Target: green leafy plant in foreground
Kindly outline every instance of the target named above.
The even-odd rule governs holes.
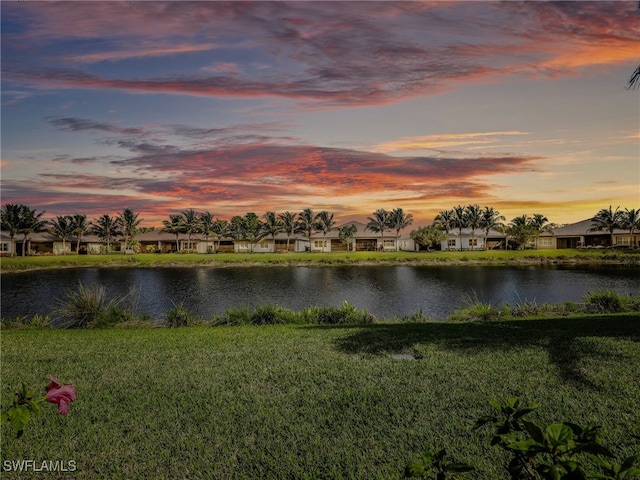
[[[442,449],[437,452],[424,452],[420,460],[409,463],[405,470],[405,477],[410,478],[420,478],[424,479],[433,478],[437,480],[456,480],[459,478],[458,473],[469,472],[475,470],[472,466],[454,461],[449,461],[447,457],[446,450]]]
[[[494,427],[495,433],[491,440],[491,445],[498,446],[508,452],[512,457],[507,467],[511,480],[586,480],[591,478],[614,479],[612,480],[638,478],[640,470],[634,466],[640,459],[640,455],[635,455],[628,458],[620,465],[607,460],[613,457],[613,453],[599,442],[600,426],[584,427],[569,422],[555,423],[542,427],[533,422],[522,419],[527,415],[538,408],[539,404],[521,407],[519,398],[512,397],[502,402],[489,402],[498,414],[479,417],[473,429],[488,425]],[[583,462],[586,457],[601,467],[604,473],[588,472],[588,463]]]
[[[42,410],[40,405],[45,402],[54,403],[58,405],[58,410],[61,415],[66,415],[69,411],[69,404],[75,400],[77,393],[75,386],[71,384],[62,384],[52,375],[48,375],[50,383],[46,388],[46,395],[42,396],[36,396],[34,390],[30,389],[23,383],[20,391],[16,393],[13,403],[7,408],[0,411],[0,426],[9,423],[15,432],[17,438],[22,436],[32,414],[39,415]]]

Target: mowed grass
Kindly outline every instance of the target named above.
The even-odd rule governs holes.
[[[1,339],[2,401],[5,406],[23,381],[31,386],[45,386],[47,372],[77,386],[78,396],[66,418],[56,414],[54,405],[29,425],[22,439],[15,439],[5,425],[2,437],[2,459],[75,460],[78,469],[68,478],[239,479],[401,479],[405,465],[426,448],[445,448],[454,459],[475,465],[474,479],[506,479],[501,451],[489,446],[490,431],[471,431],[474,420],[490,411],[487,401],[517,395],[526,403],[541,402],[543,407],[530,418],[541,423],[569,421],[584,425],[603,425],[605,442],[621,459],[640,450],[633,428],[640,420],[640,317],[637,313],[612,316],[585,316],[577,318],[474,323],[384,324],[354,327],[286,326],[199,327],[168,329],[36,330],[3,330]],[[409,353],[418,360],[392,360],[390,353]],[[3,478],[36,478],[40,475],[3,473]]]
[[[419,264],[442,263],[462,264],[466,263],[505,264],[558,262],[584,262],[625,263],[640,264],[640,253],[636,251],[618,250],[597,250],[575,249],[573,250],[535,250],[515,251],[493,250],[489,251],[415,252],[368,252],[286,253],[230,253],[208,254],[145,254],[125,255],[121,254],[99,255],[69,255],[18,257],[3,257],[0,261],[0,266],[3,272],[45,268],[96,266],[134,266],[141,267],[182,265],[186,264],[220,266],[231,265],[321,265],[333,265],[381,263],[412,263]]]

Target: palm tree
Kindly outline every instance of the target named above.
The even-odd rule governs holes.
[[[211,232],[218,241],[218,250],[220,246],[220,241],[221,237],[229,234],[229,222],[226,220],[216,219],[213,223]],[[214,247],[214,253],[217,251]]]
[[[346,245],[349,251],[352,251],[354,237],[357,231],[357,226],[353,224],[345,225],[339,229],[339,237],[340,241]]]
[[[453,208],[454,226],[459,229],[460,251],[462,251],[462,229],[466,227],[467,225],[466,217],[465,213],[466,211],[464,206],[459,205],[454,207]]]
[[[326,234],[332,230],[336,222],[334,220],[334,214],[324,210],[317,214],[314,225],[314,230],[323,233],[323,240],[322,251],[324,254],[326,242]]]
[[[106,249],[107,253],[110,253],[111,247],[111,240],[120,234],[117,219],[106,214],[104,214],[99,218],[90,223],[90,231],[103,240],[106,244]]]
[[[506,220],[504,216],[500,215],[498,211],[497,211],[492,207],[485,206],[482,212],[482,227],[484,231],[484,245],[485,251],[487,248],[487,241],[490,229],[496,230],[504,228],[504,224],[502,222]]]
[[[76,236],[77,240],[76,249],[76,253],[79,253],[81,240],[83,236],[87,233],[88,229],[87,219],[86,215],[77,214],[72,217],[73,221],[73,231],[72,233]]]
[[[538,241],[540,233],[546,229],[545,225],[548,223],[548,218],[542,214],[537,213],[530,218],[528,223],[536,230],[535,247],[538,250]]]
[[[442,228],[448,236],[450,231],[455,225],[455,215],[453,210],[444,210],[439,212],[434,219],[433,224]]]
[[[482,227],[482,210],[480,206],[476,204],[465,206],[465,217],[466,225],[471,228],[471,250],[474,251],[475,237],[475,230]]]
[[[278,217],[280,222],[282,226],[282,232],[287,233],[287,239],[286,250],[289,251],[289,242],[291,236],[298,232],[297,223],[297,214],[288,211],[281,213]]]
[[[16,250],[14,240],[15,237],[20,231],[22,223],[22,217],[23,205],[15,204],[5,204],[0,212],[0,221],[2,230],[9,232],[11,243],[11,257],[15,256],[15,252]]]
[[[258,216],[253,212],[248,212],[242,219],[244,239],[250,242],[251,248],[252,253],[256,242],[261,239],[261,233],[262,225],[260,220]]]
[[[128,249],[128,245],[129,239],[133,240],[138,232],[138,226],[142,221],[144,219],[138,219],[139,213],[135,213],[131,208],[125,208],[119,215],[117,220],[118,222],[125,240],[124,253],[126,253]]]
[[[405,214],[402,208],[397,208],[391,211],[388,224],[391,229],[396,231],[396,250],[399,250],[399,236],[400,231],[410,226],[413,222],[413,218],[411,214]]]
[[[299,215],[298,213],[297,227],[298,231],[305,233],[311,247],[311,235],[314,230],[315,221],[317,216],[313,212],[310,208],[308,208],[303,210]],[[308,249],[311,251],[311,248]]]
[[[601,209],[594,217],[590,219],[592,222],[592,230],[607,231],[610,235],[610,239],[611,247],[614,248],[614,231],[616,228],[620,228],[623,212],[617,207],[614,212],[611,205],[608,209]]]
[[[171,214],[169,220],[163,220],[163,227],[161,231],[175,235],[176,248],[176,252],[180,251],[179,246],[179,234],[184,232],[184,228],[183,219],[182,215],[178,214]]]
[[[68,215],[63,216],[57,216],[55,220],[48,221],[50,226],[51,226],[50,231],[52,234],[62,238],[63,246],[62,255],[66,254],[66,241],[67,237],[74,233],[75,229],[74,221],[74,217]]]
[[[187,235],[187,239],[190,249],[191,247],[191,235],[194,233],[198,233],[201,229],[201,224],[199,216],[197,212],[193,209],[188,209],[182,212],[182,218],[184,231]]]
[[[507,237],[507,244],[508,242],[508,236],[512,236],[517,244],[519,249],[525,249],[527,244],[536,234],[536,230],[531,224],[531,218],[524,214],[513,218],[510,223],[508,228],[506,229]]]
[[[21,212],[21,218],[22,218],[20,231],[23,235],[22,248],[22,256],[24,257],[26,253],[25,247],[31,233],[36,233],[44,231],[46,229],[48,222],[40,217],[46,212],[35,213],[37,211],[28,207],[29,206],[22,205]]]
[[[282,224],[278,216],[275,211],[267,211],[263,216],[264,222],[261,223],[260,230],[262,235],[272,235],[273,249],[275,253],[275,236],[282,231]]]
[[[622,217],[620,223],[621,228],[625,228],[629,230],[630,240],[630,247],[632,248],[636,245],[633,241],[633,234],[634,230],[640,230],[640,209],[626,209],[622,213]]]
[[[213,222],[214,222],[212,212],[201,212],[198,218],[200,227],[198,231],[205,236],[205,240],[207,244],[207,251],[209,254],[209,246],[208,248],[209,236],[214,232],[213,227],[214,229]]]
[[[375,233],[381,233],[382,239],[382,246],[384,250],[384,231],[389,229],[390,218],[391,212],[387,211],[383,209],[378,209],[373,213],[373,217],[367,217],[368,221],[367,225],[365,226],[365,230],[369,229],[370,230]]]

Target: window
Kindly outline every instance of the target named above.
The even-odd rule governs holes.
[[[478,239],[476,238],[472,238],[474,239],[469,239],[469,246],[476,247],[478,246]]]
[[[540,237],[538,243],[539,247],[551,247],[552,245],[552,238],[550,238]]]
[[[9,243],[7,242],[4,242],[0,243],[0,252],[4,253],[8,253],[9,251]]]
[[[620,236],[616,237],[617,242],[615,242],[619,245],[625,245],[629,246],[631,243],[631,237],[629,236]]]
[[[447,244],[449,248],[450,247],[455,247],[456,245],[456,239],[449,239]]]
[[[197,242],[189,241],[183,241],[182,244],[182,249],[185,250],[195,250],[196,248]]]
[[[384,240],[384,247],[395,247],[395,240]]]
[[[323,242],[322,240],[314,240],[314,248],[322,248],[326,247],[326,241]]]

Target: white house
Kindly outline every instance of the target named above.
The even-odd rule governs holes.
[[[449,231],[446,239],[441,242],[441,248],[443,251],[448,250],[452,251],[457,250],[485,250],[485,232],[481,229],[477,229],[473,231],[469,228],[463,228],[461,233],[459,229],[453,229]],[[487,237],[486,245],[486,249],[504,248],[506,241],[506,235],[494,230],[490,230]]]

